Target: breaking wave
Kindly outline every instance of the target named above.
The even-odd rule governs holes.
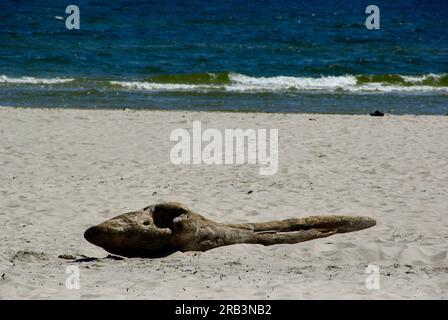
[[[418,92],[433,91],[448,92],[448,75],[442,75],[430,74],[418,76],[392,75],[355,75],[333,76],[309,77],[276,76],[272,77],[254,77],[236,73],[223,73],[221,74],[204,74],[169,76],[156,77],[143,81],[110,81],[111,85],[129,89],[135,89],[153,91],[196,91],[201,92],[206,91],[253,92],[311,91],[373,92]]]
[[[326,92],[361,92],[384,93],[403,92],[418,93],[423,92],[448,93],[448,74],[404,75],[395,75],[391,74],[381,75],[355,75],[333,76],[307,77],[281,76],[263,77],[255,77],[237,73],[202,73],[196,74],[162,75],[140,80],[126,81],[118,79],[58,78],[10,77],[0,74],[0,85],[57,85],[64,84],[75,89],[104,90],[141,90],[153,92],[189,92],[194,93],[209,92],[250,93],[305,92],[309,91]]]
[[[13,84],[57,84],[70,82],[75,80],[73,79],[50,78],[42,78],[26,77],[14,78],[8,77],[4,75],[0,75],[0,83]]]

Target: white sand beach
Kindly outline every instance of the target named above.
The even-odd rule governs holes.
[[[0,107],[0,299],[329,299],[448,299],[448,116],[396,116],[374,117],[359,115],[231,113],[168,111],[28,109]],[[122,213],[139,209],[161,201],[178,201],[209,218],[222,222],[256,222],[328,214],[361,215],[376,219],[377,225],[369,229],[296,244],[266,246],[245,244],[223,247],[204,252],[177,253],[161,259],[128,258],[120,260],[110,259],[106,251],[87,242],[82,236],[86,228]],[[203,128],[277,128],[279,132],[279,165],[277,174],[261,177],[258,165],[173,165],[169,157],[173,143],[169,139],[171,131],[177,128],[191,129],[193,120],[201,120]],[[369,264],[378,266],[380,271],[380,289],[366,289],[366,268]],[[80,290],[66,288],[66,268],[76,264],[80,271]],[[61,255],[96,258],[75,262],[57,257]]]

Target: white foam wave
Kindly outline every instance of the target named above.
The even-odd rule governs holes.
[[[334,92],[338,91],[347,92],[381,92],[385,93],[394,92],[448,92],[448,87],[439,87],[424,85],[418,85],[422,81],[429,78],[443,77],[440,75],[431,74],[423,76],[402,76],[405,81],[417,84],[410,86],[402,86],[376,82],[362,84],[358,84],[357,78],[353,75],[337,76],[324,76],[315,78],[309,77],[295,77],[287,76],[265,77],[253,77],[241,74],[233,73],[229,75],[230,84],[188,84],[147,82],[135,81],[128,82],[118,81],[110,81],[111,84],[130,89],[136,89],[160,92],[161,91],[210,91],[247,92],[271,92],[294,91],[319,91]]]
[[[401,76],[406,82],[411,83],[417,84],[429,79],[431,79],[438,80],[444,76],[445,75],[437,74],[426,74],[428,75],[416,76]]]
[[[19,84],[57,84],[70,82],[74,80],[75,79],[49,78],[39,78],[29,77],[11,78],[4,75],[0,75],[0,83]]]
[[[186,91],[209,90],[216,90],[220,88],[218,86],[210,85],[202,84],[204,85],[198,84],[186,84],[164,83],[147,82],[131,81],[110,81],[110,84],[115,85],[131,89],[140,89],[152,91]]]
[[[232,91],[274,91],[297,90],[332,90],[343,89],[351,86],[355,86],[357,81],[354,76],[330,76],[317,78],[305,77],[275,76],[277,77],[252,77],[240,74],[230,74],[231,85],[227,86],[225,90]]]

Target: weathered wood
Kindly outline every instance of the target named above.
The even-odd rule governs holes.
[[[176,251],[203,251],[222,246],[244,243],[268,245],[281,244],[291,244],[329,236],[339,233],[351,232],[371,227],[376,224],[375,220],[369,217],[349,216],[313,216],[304,218],[258,223],[229,224],[217,223],[191,211],[182,204],[173,202],[153,205],[140,210],[123,214],[87,229],[84,235],[85,239],[92,243],[101,247],[111,253],[129,257],[159,257],[168,255]]]

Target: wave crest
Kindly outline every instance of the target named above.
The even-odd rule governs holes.
[[[187,75],[181,76],[169,76],[159,77],[165,81],[159,82],[156,78],[145,81],[111,81],[110,84],[129,89],[136,89],[152,91],[204,91],[253,92],[311,91],[346,92],[422,92],[429,91],[448,92],[448,75],[441,75],[431,74],[419,76],[385,75],[356,75],[309,77],[276,76],[272,77],[254,77],[236,73],[228,73],[226,77],[221,74],[208,74],[208,77]],[[205,80],[201,83],[200,79]]]
[[[82,78],[78,79],[68,78],[49,78],[19,77],[14,78],[0,75],[0,84],[27,85],[52,85],[73,82],[70,86],[74,88],[82,88],[116,90],[140,90],[154,92],[190,92],[194,93],[215,92],[256,93],[305,92],[344,92],[349,93],[356,92],[387,93],[399,92],[418,93],[425,92],[448,93],[448,74],[404,75],[387,74],[383,75],[355,75],[333,76],[307,77],[281,76],[263,77],[255,77],[237,73],[203,73],[197,74],[163,75],[142,80],[130,81],[123,81],[107,79],[92,79]]]
[[[57,84],[70,82],[75,80],[70,78],[69,79],[55,78],[40,78],[28,77],[12,78],[8,77],[5,75],[0,75],[0,83],[13,84]]]

